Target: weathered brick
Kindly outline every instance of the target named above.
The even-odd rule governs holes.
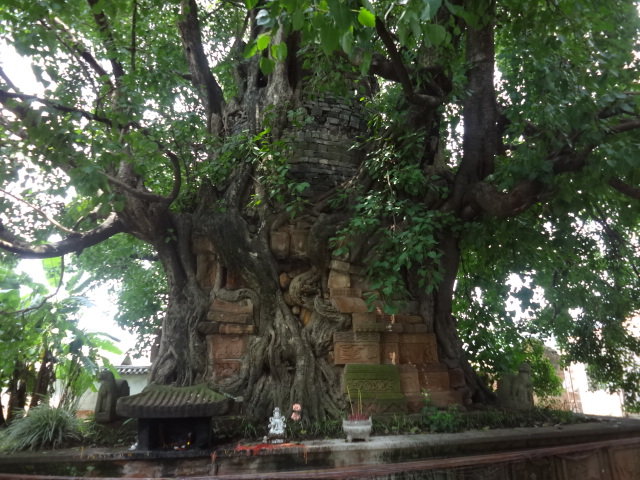
[[[368,307],[362,298],[350,297],[331,297],[331,302],[338,311],[342,313],[363,313],[368,311]]]
[[[328,288],[332,290],[335,289],[345,289],[350,287],[351,283],[350,278],[350,274],[338,271],[331,269],[328,278]]]
[[[336,365],[347,364],[380,364],[380,334],[370,333],[338,332],[334,334],[334,361]]]
[[[448,390],[446,391],[428,391],[428,395],[427,397],[430,403],[435,406],[440,408],[444,408],[448,407],[452,405],[463,405],[463,396],[461,392],[456,390]]]
[[[283,259],[287,258],[289,256],[290,246],[290,236],[288,232],[282,231],[275,231],[271,232],[270,239],[270,247],[276,258]]]

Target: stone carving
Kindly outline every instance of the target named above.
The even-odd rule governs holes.
[[[512,374],[510,373],[504,374],[498,384],[497,394],[499,403],[505,408],[518,409],[528,409],[533,407],[533,386],[531,378],[531,372],[529,364],[524,363],[520,366],[518,374]]]
[[[268,438],[271,443],[283,443],[284,438],[285,434],[286,420],[281,414],[279,407],[275,407],[273,414],[269,419],[268,430]]]
[[[406,412],[406,400],[402,392],[401,386],[400,373],[396,365],[377,365],[349,364],[345,366],[343,381],[343,391],[350,393],[352,397],[357,394],[358,398],[363,401],[363,413],[369,413]]]
[[[116,413],[116,403],[118,399],[129,395],[129,386],[127,381],[120,379],[116,380],[112,372],[108,370],[103,370],[99,375],[99,379],[101,383],[98,393],[95,409],[95,421],[99,423],[109,423],[114,421],[119,417]]]
[[[216,298],[211,305],[207,317],[210,321],[234,323],[250,323],[253,318],[253,305],[251,301],[247,299],[236,302],[230,302]]]
[[[400,335],[400,363],[414,364],[417,365],[438,363],[437,346],[436,339],[434,334],[410,334],[404,333]]]
[[[338,332],[334,334],[334,362],[336,365],[345,364],[380,364],[380,335],[375,333],[368,333]]]

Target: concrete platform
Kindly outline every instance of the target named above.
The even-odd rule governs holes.
[[[626,464],[638,458],[637,476],[592,477],[615,480],[640,478],[640,421],[628,419],[608,419],[595,422],[575,425],[474,431],[452,434],[427,434],[392,436],[373,436],[369,442],[348,443],[341,439],[313,441],[264,450],[254,445],[239,449],[234,446],[208,451],[169,451],[155,452],[108,449],[74,449],[44,452],[19,453],[0,456],[0,479],[37,478],[57,479],[82,478],[97,476],[112,478],[201,478],[226,480],[239,479],[310,478],[359,478],[356,472],[362,472],[364,478],[432,478],[416,476],[397,476],[399,472],[419,472],[427,469],[480,465],[521,462],[525,459],[603,451],[622,451],[626,456],[606,460],[608,470],[614,470],[623,457]],[[598,463],[589,468],[605,470],[601,465],[605,460],[599,452],[588,458],[598,458]],[[543,476],[531,478],[573,478],[569,477]],[[487,477],[476,478],[517,478],[508,476]]]

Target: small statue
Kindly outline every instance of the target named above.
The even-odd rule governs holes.
[[[286,420],[281,414],[279,407],[274,408],[273,416],[269,418],[268,433],[268,438],[271,443],[283,443],[285,434]]]
[[[116,410],[116,403],[118,398],[129,395],[129,386],[127,381],[120,379],[116,380],[112,372],[108,370],[103,370],[99,375],[99,379],[101,383],[98,393],[95,409],[95,421],[99,423],[110,423],[117,419]]]
[[[518,374],[505,374],[498,384],[497,394],[500,405],[509,409],[529,409],[534,406],[533,395],[533,386],[531,378],[531,367],[527,362],[520,365]]]

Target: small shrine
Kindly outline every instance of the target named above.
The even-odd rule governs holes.
[[[212,417],[226,415],[232,407],[233,400],[202,385],[183,387],[149,385],[141,393],[118,399],[116,410],[121,417],[138,418],[138,440],[136,448],[140,450],[169,450],[208,449],[211,443],[211,425]]]

